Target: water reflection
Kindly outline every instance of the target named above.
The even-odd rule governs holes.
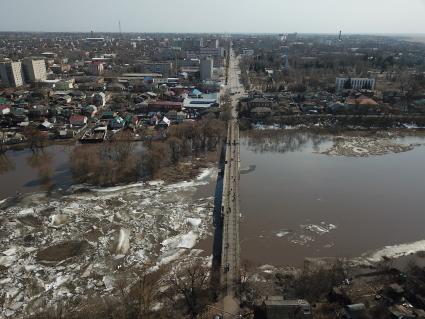
[[[53,155],[47,151],[42,150],[35,152],[31,152],[27,159],[27,162],[29,166],[37,170],[38,177],[38,181],[28,182],[31,183],[36,183],[42,186],[42,189],[49,192],[52,191],[55,186],[53,179]]]
[[[12,171],[15,169],[15,165],[13,161],[4,153],[2,155],[0,152],[0,175],[4,174],[7,172]]]
[[[329,136],[322,135],[308,132],[301,132],[278,130],[265,130],[261,131],[251,131],[243,135],[244,139],[242,141],[242,145],[246,147],[251,151],[255,153],[263,153],[267,152],[280,153],[295,152],[299,151],[308,144],[310,143],[314,151],[319,151],[319,146],[323,143],[329,140]]]

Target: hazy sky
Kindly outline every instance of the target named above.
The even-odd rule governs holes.
[[[0,31],[118,31],[118,23],[120,19],[123,32],[252,32],[265,33],[295,32],[337,33],[340,29],[347,33],[425,33],[425,0],[207,0],[65,0],[0,0]]]

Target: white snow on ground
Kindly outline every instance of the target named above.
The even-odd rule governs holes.
[[[0,205],[6,202],[9,198],[5,198],[5,199],[0,200]]]
[[[198,186],[208,184],[207,177],[217,173],[215,169],[205,169],[200,175],[203,179],[171,184],[166,184],[161,181],[134,184],[106,189],[90,189],[86,192],[51,198],[41,194],[33,194],[25,196],[14,206],[6,207],[0,210],[0,232],[2,236],[0,243],[0,264],[6,268],[1,279],[1,290],[7,294],[4,308],[0,310],[0,317],[22,318],[25,312],[31,311],[31,307],[25,308],[30,304],[53,305],[65,297],[78,299],[84,296],[100,294],[108,294],[113,283],[107,275],[132,275],[134,270],[147,264],[157,267],[174,261],[173,266],[179,265],[186,256],[195,256],[200,253],[194,248],[198,240],[205,238],[210,232],[209,228],[212,223],[213,197],[195,198]],[[87,242],[84,249],[75,256],[71,256],[52,265],[44,264],[38,261],[37,254],[45,248],[55,246],[59,243],[71,243],[72,241]],[[66,222],[57,227],[52,227],[52,219],[62,215],[66,216]],[[76,288],[69,291],[67,282]],[[57,256],[59,252],[53,251],[51,256]]]
[[[377,262],[382,261],[383,257],[394,258],[400,257],[415,253],[419,251],[425,251],[425,239],[420,241],[392,246],[387,246],[370,254],[367,254],[363,256],[367,261],[373,262]]]

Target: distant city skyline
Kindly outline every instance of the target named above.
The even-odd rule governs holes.
[[[184,0],[177,2],[170,0],[155,1],[139,0],[121,0],[118,4],[97,0],[65,2],[64,0],[43,0],[35,2],[31,0],[6,0],[1,6],[0,31],[28,31],[41,32],[45,31],[72,32],[119,32],[118,21],[121,21],[122,32],[142,32],[211,33],[283,33],[288,32],[311,33],[336,33],[341,30],[345,33],[392,34],[406,34],[425,33],[425,0],[359,0],[353,1],[323,0],[319,1],[307,0],[292,1],[288,0],[235,0],[231,1],[219,0],[212,1],[196,0]]]

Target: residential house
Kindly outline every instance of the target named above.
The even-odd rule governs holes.
[[[259,312],[255,315],[255,319],[312,319],[312,314],[310,304],[305,300],[286,300],[281,296],[268,296],[263,302]]]
[[[38,127],[40,130],[44,131],[48,131],[52,129],[53,129],[54,126],[53,123],[49,122],[48,120],[43,120],[45,121],[41,123]]]
[[[81,115],[79,115],[75,114],[77,115],[72,115],[69,120],[69,122],[72,127],[83,127],[87,124],[87,120],[88,120],[87,116]]]
[[[171,110],[181,111],[182,109],[182,102],[161,101],[156,101],[148,104],[148,111],[151,112],[167,112]]]
[[[112,130],[118,130],[124,128],[126,124],[125,120],[119,116],[116,116],[108,122],[108,128]]]
[[[340,318],[343,319],[368,319],[369,317],[367,316],[366,309],[365,305],[360,303],[361,304],[355,304],[347,305],[341,313]]]
[[[271,108],[273,104],[273,102],[267,99],[260,97],[256,98],[255,98],[248,102],[248,108],[251,109],[258,107],[264,107]]]
[[[94,105],[88,105],[82,109],[82,114],[85,115],[89,117],[94,117],[96,114],[98,110],[96,106]]]
[[[10,114],[11,110],[10,105],[4,105],[0,104],[0,115],[4,115],[3,116],[7,114]]]
[[[183,112],[179,112],[174,110],[172,110],[165,114],[165,116],[172,122],[175,123],[179,123],[183,122],[187,115]]]
[[[271,108],[267,107],[256,107],[252,109],[251,109],[250,113],[251,113],[252,118],[257,119],[263,119],[271,115],[272,113],[272,112]]]
[[[93,104],[97,106],[97,107],[101,107],[105,106],[107,101],[107,97],[105,93],[101,92],[100,92],[92,95]]]

